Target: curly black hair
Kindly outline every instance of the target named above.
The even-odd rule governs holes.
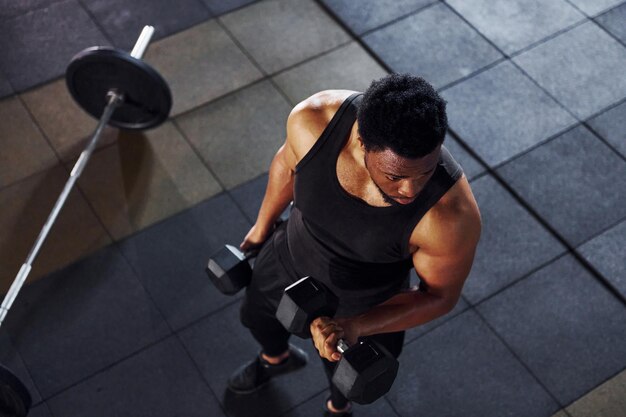
[[[388,149],[401,156],[408,158],[415,158],[422,157],[434,151],[444,140],[447,128],[446,103],[429,83],[422,78],[406,74],[391,74],[373,82],[365,92],[358,110],[357,116],[359,133],[366,150],[371,151],[380,151]]]

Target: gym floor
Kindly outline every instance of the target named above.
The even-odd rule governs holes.
[[[257,346],[238,320],[239,298],[220,295],[203,275],[207,256],[225,242],[237,244],[253,222],[263,194],[270,160],[284,139],[284,123],[292,106],[315,91],[336,88],[364,90],[370,81],[392,71],[419,74],[432,82],[448,102],[451,131],[445,144],[464,167],[482,211],[484,229],[475,264],[457,308],[450,315],[408,332],[399,375],[390,394],[368,407],[356,407],[356,416],[572,416],[626,416],[626,3],[622,0],[402,0],[366,1],[332,0],[183,0],[179,1],[65,0],[0,1],[0,283],[5,291],[22,264],[96,122],[71,101],[62,76],[73,54],[93,45],[113,45],[129,51],[144,24],[153,24],[157,31],[145,59],[160,71],[173,90],[174,106],[169,120],[157,129],[132,133],[109,128],[35,262],[30,282],[19,296],[0,333],[0,359],[26,381],[35,401],[30,417],[108,416],[319,416],[327,387],[321,366],[314,360],[304,370],[277,380],[256,396],[236,397],[225,392],[227,376],[257,352]],[[295,341],[315,358],[309,341]]]

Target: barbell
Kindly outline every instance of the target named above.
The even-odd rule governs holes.
[[[170,90],[166,82],[159,73],[141,59],[155,30],[152,26],[145,26],[142,31],[131,53],[109,47],[91,47],[80,52],[72,58],[65,74],[67,87],[75,101],[88,113],[99,121],[90,141],[77,160],[64,187],[37,238],[26,260],[21,267],[0,307],[0,327],[31,270],[33,263],[65,202],[95,149],[104,127],[108,124],[122,129],[139,130],[156,127],[167,119],[172,105],[172,98]],[[32,399],[25,385],[11,370],[0,364],[0,415],[10,417],[23,417],[27,415],[32,403]]]

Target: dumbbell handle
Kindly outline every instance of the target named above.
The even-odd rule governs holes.
[[[350,346],[347,343],[347,342],[342,339],[339,339],[337,343],[337,349],[339,352],[343,354],[344,353],[348,350]]]
[[[242,261],[246,260],[246,261],[251,259],[257,256],[260,251],[260,248],[252,249],[246,252],[243,252],[239,249],[232,245],[226,244],[225,247],[235,256]]]

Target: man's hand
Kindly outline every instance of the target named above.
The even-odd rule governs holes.
[[[263,228],[255,224],[249,231],[240,245],[240,249],[245,253],[258,248],[265,242],[272,232],[272,228]]]
[[[332,362],[335,362],[341,359],[341,354],[337,349],[337,343],[339,339],[344,339],[347,343],[351,345],[355,344],[359,336],[357,328],[354,321],[350,319],[334,319],[327,317],[321,317],[316,319],[311,323],[310,328],[311,333],[315,347],[319,351],[320,356]]]

